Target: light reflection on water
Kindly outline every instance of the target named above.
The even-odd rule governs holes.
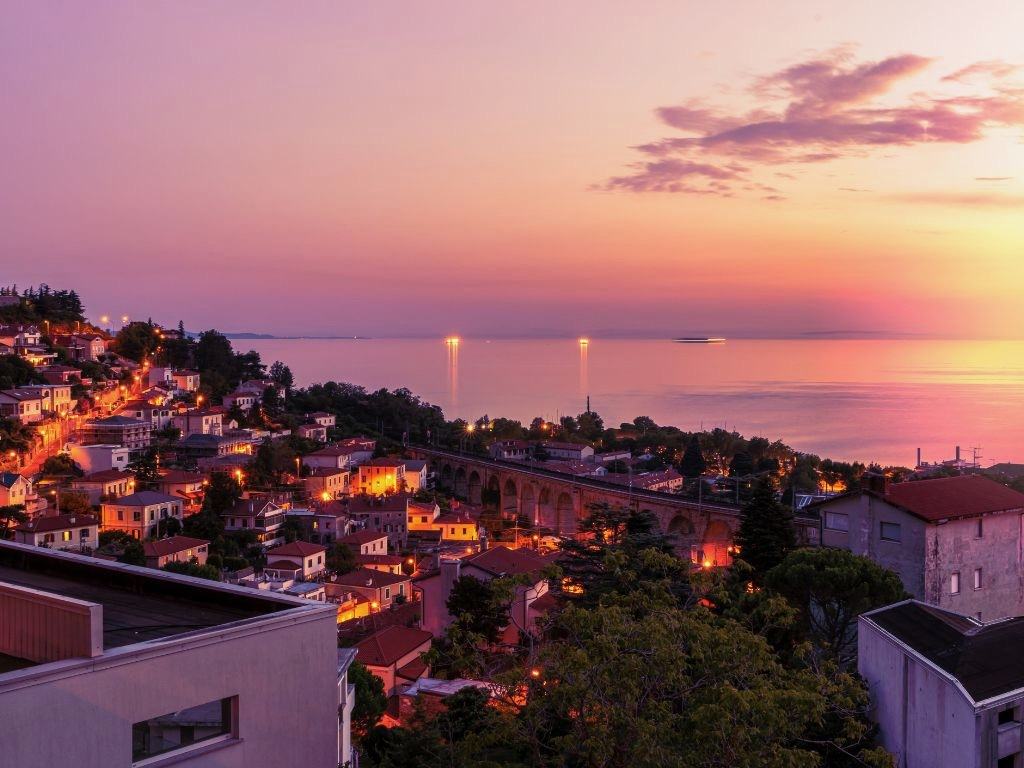
[[[456,348],[442,340],[273,340],[235,340],[237,349],[257,349],[267,364],[278,358],[290,364],[299,385],[334,379],[371,387],[405,387],[443,408],[448,417],[510,416],[527,422],[538,415],[551,419],[584,411],[588,393],[593,407],[610,426],[642,415],[687,429],[725,425],[745,434],[779,438],[799,449],[833,457],[910,464],[919,445],[928,461],[951,457],[954,446],[982,446],[983,463],[1024,458],[1024,341],[846,340],[736,340],[720,345],[680,344],[659,340],[591,340],[585,347],[576,340],[462,340]]]

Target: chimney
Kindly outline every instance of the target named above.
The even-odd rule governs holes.
[[[442,587],[443,593],[446,597],[450,594],[455,582],[459,579],[461,563],[460,559],[443,558],[440,562],[440,569],[442,580]]]
[[[889,479],[881,472],[865,472],[862,477],[863,486],[866,491],[877,494],[883,497],[887,494]]]
[[[921,453],[921,449],[919,446],[917,449],[917,462],[916,467],[920,467],[922,462]]]
[[[959,445],[958,444],[955,448],[955,459],[958,463],[959,462],[961,458],[961,449]]]

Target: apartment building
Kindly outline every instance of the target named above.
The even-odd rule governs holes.
[[[969,616],[910,600],[860,615],[858,625],[858,670],[870,689],[873,707],[871,718],[879,725],[879,742],[895,757],[897,768],[1019,768],[1022,764],[1024,688],[1024,665],[1020,661],[1020,649],[1024,643],[1024,616],[983,622]]]
[[[926,603],[984,620],[1024,614],[1024,541],[1022,537],[1024,495],[983,476],[969,475],[889,484],[879,477],[870,478],[867,488],[810,505],[820,513],[822,545],[844,548],[870,558],[899,575],[908,593]]]
[[[7,542],[0,542],[0,704],[5,726],[0,731],[0,763],[21,768],[46,768],[73,764],[77,768],[180,766],[186,768],[277,766],[333,767],[351,758],[348,729],[354,692],[347,680],[348,658],[337,650],[336,606],[291,597]]]

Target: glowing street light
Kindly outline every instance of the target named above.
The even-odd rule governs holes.
[[[108,315],[104,315],[100,317],[100,322],[105,325],[109,324],[110,319]]]

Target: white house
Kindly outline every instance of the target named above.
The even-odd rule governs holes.
[[[99,519],[93,515],[71,514],[41,515],[14,528],[15,541],[25,544],[69,551],[90,550],[98,546]]]

